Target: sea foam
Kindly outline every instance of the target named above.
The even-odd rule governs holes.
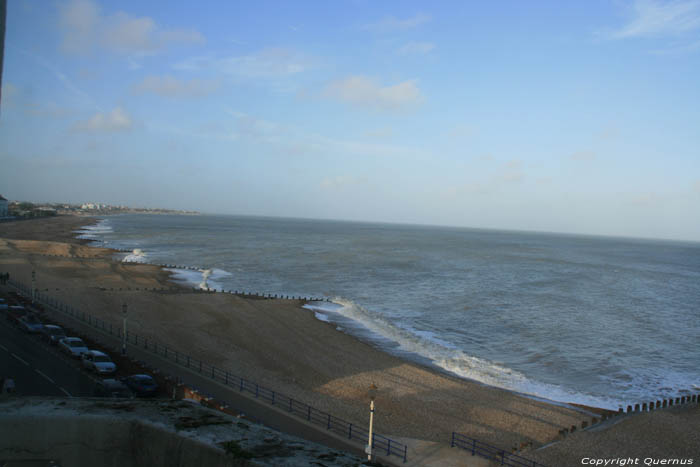
[[[96,224],[92,225],[84,226],[74,231],[74,233],[79,234],[75,237],[79,239],[95,240],[99,239],[101,235],[113,232],[113,229],[108,219],[100,219]]]
[[[220,291],[224,290],[220,281],[232,275],[230,272],[217,268],[207,269],[195,269],[195,270],[176,268],[164,268],[173,274],[173,280],[181,284],[205,290],[210,289]]]
[[[352,335],[369,340],[384,350],[396,355],[422,363],[427,363],[460,377],[499,387],[530,396],[551,401],[559,401],[615,409],[624,402],[614,398],[603,397],[575,392],[561,386],[531,380],[521,373],[494,362],[468,355],[457,347],[437,337],[429,331],[419,331],[403,326],[399,326],[380,314],[366,309],[350,300],[335,297],[331,302],[309,302],[304,308],[314,311],[318,320],[342,325],[342,329]]]

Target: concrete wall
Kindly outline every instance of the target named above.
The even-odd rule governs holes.
[[[58,460],[62,466],[88,467],[188,467],[198,466],[227,467],[254,465],[246,461],[227,456],[223,451],[152,425],[135,421],[84,414],[69,416],[33,416],[8,414],[0,416],[0,460],[15,460],[48,459]]]

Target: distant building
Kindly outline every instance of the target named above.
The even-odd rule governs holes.
[[[0,217],[6,217],[9,215],[8,212],[8,200],[6,199],[1,195],[0,196]]]

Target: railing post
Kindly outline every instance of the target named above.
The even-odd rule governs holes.
[[[215,379],[215,367],[212,366],[212,379]]]
[[[308,407],[307,420],[311,421],[311,406],[306,406]]]
[[[289,398],[289,412],[292,412],[293,409],[292,404],[293,399],[291,398]]]
[[[228,387],[228,372],[225,372],[225,383]]]
[[[259,387],[257,383],[254,385],[256,386],[255,397],[258,398],[259,391]]]
[[[275,403],[275,393],[276,392],[272,391],[272,397],[271,404],[274,405]]]
[[[331,415],[329,412],[327,419],[327,429],[329,429],[330,431],[331,425]]]
[[[387,455],[388,457],[391,453],[391,439],[388,439],[387,448]]]
[[[476,439],[473,439],[472,446],[472,453],[473,457],[475,455]]]
[[[408,446],[404,445],[404,451],[403,462],[406,463],[407,457],[407,447]]]
[[[240,392],[242,392],[244,387],[244,379],[242,378],[240,378]],[[201,361],[200,364],[201,365]],[[201,368],[201,366],[199,367]],[[201,370],[200,371],[201,373]]]
[[[190,357],[188,354],[187,359],[187,368],[191,367],[190,366]]]
[[[451,447],[454,447],[455,443],[455,432],[452,432],[451,441]]]
[[[348,438],[351,439],[352,439],[352,423],[350,423],[349,426],[349,433]]]

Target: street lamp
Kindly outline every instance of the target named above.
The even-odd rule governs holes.
[[[370,415],[368,440],[368,444],[366,447],[366,452],[368,455],[368,461],[372,461],[373,436],[373,424],[374,406],[374,402],[378,388],[373,382],[370,387],[368,392],[370,397]]]
[[[127,304],[123,303],[122,309],[123,313],[123,323],[122,344],[122,356],[126,356],[127,354]]]
[[[35,270],[32,270],[32,276],[31,295],[31,302],[33,306],[35,302],[36,288],[36,274]]]

